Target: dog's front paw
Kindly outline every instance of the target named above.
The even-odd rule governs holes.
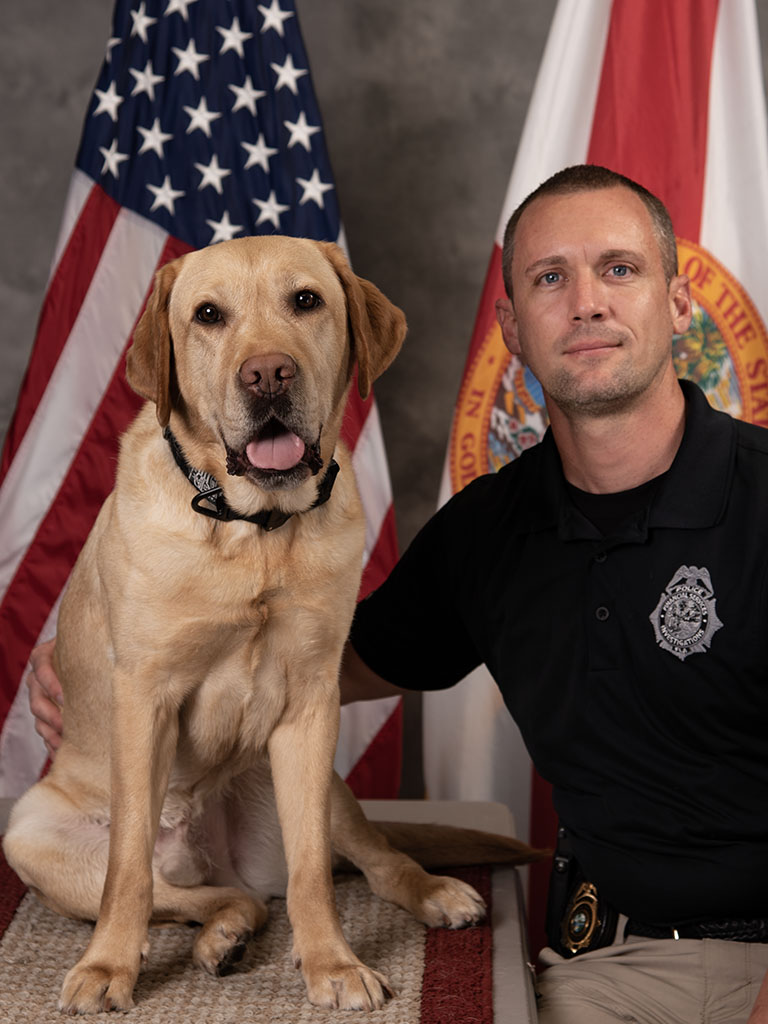
[[[82,961],[71,969],[65,977],[58,1005],[60,1011],[71,1015],[91,1013],[113,1010],[126,1011],[134,1006],[132,995],[138,972],[125,967],[109,967],[103,964],[93,963],[85,965]]]
[[[461,928],[478,923],[485,917],[486,908],[483,900],[473,887],[458,879],[448,876],[437,876],[425,875],[421,890],[417,895],[412,907],[414,915],[421,922],[431,927]]]
[[[371,1011],[381,1008],[389,997],[394,994],[386,978],[381,974],[368,968],[355,958],[352,962],[342,962],[308,967],[306,963],[302,965],[309,1001],[317,1006],[329,1009],[342,1009]]]

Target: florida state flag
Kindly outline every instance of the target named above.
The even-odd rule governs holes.
[[[690,332],[675,339],[675,359],[680,374],[701,384],[715,407],[768,427],[768,292],[765,275],[768,264],[768,141],[757,24],[753,0],[559,0],[502,210],[455,413],[441,495],[442,502],[479,474],[493,472],[540,439],[547,422],[541,389],[534,376],[507,353],[495,320],[494,302],[504,295],[501,271],[501,243],[507,219],[523,198],[559,168],[578,163],[599,163],[638,181],[660,197],[669,208],[678,236],[680,271],[690,276],[695,312]],[[553,844],[554,818],[547,788],[531,770],[522,742],[490,677],[483,668],[452,690],[425,696],[426,778],[432,798],[494,799],[506,802],[514,811],[519,835],[539,845]],[[532,924],[542,919],[546,880],[532,872]],[[543,937],[533,927],[534,944]]]

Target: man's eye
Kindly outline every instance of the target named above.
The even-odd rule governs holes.
[[[543,274],[540,279],[543,283],[548,284],[553,284],[559,281],[561,276],[559,272],[551,271]]]
[[[628,277],[630,273],[630,268],[625,265],[616,265],[611,268],[611,272],[612,276],[620,278]]]

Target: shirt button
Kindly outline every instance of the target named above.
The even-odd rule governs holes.
[[[608,620],[610,613],[608,608],[604,606],[599,606],[596,610],[595,614],[597,619],[602,622]]]
[[[595,554],[594,559],[596,563],[604,563],[607,559],[607,553],[604,551],[600,551]]]

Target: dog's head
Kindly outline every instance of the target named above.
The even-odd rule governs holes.
[[[189,254],[164,266],[156,275],[154,288],[137,328],[127,361],[127,380],[138,393],[156,404],[160,425],[173,424],[199,451],[188,453],[199,467],[217,475],[224,450],[228,474],[248,478],[264,490],[291,490],[313,476],[332,455],[355,362],[360,395],[367,397],[374,379],[385,370],[400,349],[406,331],[404,315],[371,283],[355,275],[337,245],[277,236],[258,236],[219,244]]]

